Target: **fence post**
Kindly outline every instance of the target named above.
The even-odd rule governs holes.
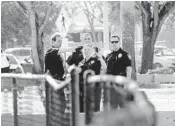
[[[16,78],[13,78],[13,103],[14,117],[14,126],[18,126],[18,109],[17,96],[17,89]]]
[[[96,84],[89,84],[88,81],[88,77],[94,75],[95,75],[94,71],[90,70],[86,70],[84,73],[83,77],[84,81],[84,97],[85,101],[84,105],[85,113],[85,124],[89,124],[92,123],[93,114],[94,110],[94,85]]]
[[[50,117],[49,106],[50,103],[49,102],[49,87],[50,87],[47,81],[45,81],[45,90],[46,96],[45,103],[46,117],[46,126],[49,126],[50,122],[49,124]]]
[[[79,103],[80,105],[79,100],[79,76],[77,71],[75,67],[71,72],[71,82],[72,98],[71,97],[72,102],[71,100],[72,106],[72,110],[71,108],[72,113],[71,122],[72,120],[71,125],[74,126],[79,126],[79,109],[80,111]]]

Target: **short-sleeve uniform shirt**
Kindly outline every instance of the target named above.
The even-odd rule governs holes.
[[[85,71],[89,69],[94,71],[95,73],[95,75],[99,75],[100,73],[101,68],[101,64],[100,60],[99,60],[96,58],[92,57],[86,61],[85,60],[85,59],[82,60],[79,64],[79,65],[82,70],[80,74],[80,91],[84,90],[83,89],[83,83],[82,85],[83,81],[83,75]]]
[[[120,48],[118,51],[114,51],[107,55],[106,59],[107,67],[107,74],[117,75],[126,76],[126,68],[129,66],[131,66],[131,60],[130,56],[127,52]]]

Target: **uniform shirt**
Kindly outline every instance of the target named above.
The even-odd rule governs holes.
[[[85,71],[89,69],[94,71],[95,73],[95,75],[99,75],[100,73],[101,68],[101,64],[100,60],[99,60],[96,58],[92,57],[86,61],[85,60],[85,59],[82,60],[79,64],[79,65],[82,70],[80,74],[80,91],[84,90],[83,89],[83,75]]]
[[[107,67],[107,74],[117,75],[126,76],[126,67],[131,66],[131,59],[128,53],[120,48],[118,51],[114,51],[107,55],[106,59]]]
[[[45,57],[45,71],[49,70],[51,74],[53,77],[53,78],[58,79],[62,79],[62,78],[64,74],[63,60],[61,56],[59,55],[61,54],[58,54],[59,49],[56,49],[52,48],[48,50]]]
[[[81,46],[77,48],[76,47],[76,51],[72,53],[72,55],[68,57],[67,62],[68,65],[73,65],[74,63],[77,67],[78,65],[83,59],[82,48],[84,47]]]

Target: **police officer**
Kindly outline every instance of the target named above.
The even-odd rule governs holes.
[[[61,49],[62,43],[62,38],[60,34],[59,33],[55,33],[51,38],[52,44],[52,48],[47,51],[45,57],[45,73],[48,69],[49,71],[49,72],[54,79],[63,80],[64,80],[63,77],[64,73],[63,60],[60,54],[58,54],[60,47]]]
[[[78,68],[79,67],[81,68],[80,79],[80,86],[79,84],[80,88],[80,112],[84,112],[84,92],[83,75],[85,71],[89,69],[94,71],[96,75],[100,74],[101,67],[101,63],[99,59],[95,57],[93,57],[93,49],[91,45],[84,45],[83,48],[83,57],[84,57],[82,61],[78,64]],[[95,102],[94,111],[96,112],[100,110],[100,105],[101,93],[101,89],[99,84],[97,84],[94,88],[94,96],[95,94],[94,101]]]
[[[67,64],[70,66],[74,64],[74,65],[78,66],[79,63],[83,60],[83,56],[82,51],[83,46],[80,46],[76,48],[75,52],[71,53],[73,54],[69,56],[67,60]],[[81,39],[81,43],[84,45],[85,44],[91,44],[92,42],[92,38],[90,34],[88,33],[84,33]]]
[[[106,59],[107,67],[107,74],[116,75],[124,76],[128,78],[131,78],[132,67],[131,66],[131,58],[129,54],[121,48],[120,38],[117,36],[113,36],[110,38],[110,42],[112,45],[112,51],[111,53],[107,55]],[[121,96],[112,89],[111,90],[111,105],[113,108],[117,108],[118,106],[122,107],[121,100],[122,99]]]
[[[65,64],[63,63],[65,63],[63,59],[64,59],[62,55],[60,54],[62,53],[71,51],[75,51],[75,49],[73,48],[64,48],[60,47],[62,46],[62,38],[60,34],[58,33],[54,33],[56,34],[53,34],[51,38],[52,44],[52,48],[47,51],[45,57],[45,71],[46,73],[48,69],[50,73],[54,79],[63,80],[64,80],[64,75],[65,71],[64,68]]]

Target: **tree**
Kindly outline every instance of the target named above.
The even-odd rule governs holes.
[[[148,70],[153,68],[153,60],[154,50],[154,46],[156,42],[157,37],[160,31],[162,26],[169,15],[170,14],[174,11],[175,7],[175,2],[171,1],[172,2],[162,2],[156,1],[152,2],[144,1],[138,2],[137,0],[136,5],[141,11],[142,20],[143,34],[143,47],[142,58],[141,73],[146,73]]]
[[[41,16],[37,13],[37,9],[34,9],[35,5],[36,7],[38,3],[36,2],[28,1],[30,2],[23,2],[15,1],[16,4],[26,17],[28,19],[30,26],[31,33],[32,51],[32,57],[34,64],[33,69],[33,73],[38,74],[42,74],[44,71],[44,44],[42,40],[43,34],[44,29],[48,21],[50,13],[51,13],[52,7],[52,2],[48,2],[47,4],[49,4],[47,9],[46,14],[44,14]],[[41,21],[41,18],[43,15],[43,19]]]
[[[175,30],[175,9],[173,13],[172,11],[172,14],[169,15],[165,21],[162,27],[160,32],[167,29],[171,29],[174,28]]]
[[[1,5],[1,38],[1,44],[3,49],[6,49],[8,44],[8,43],[12,43],[12,47],[16,45],[25,45],[29,44],[30,38],[30,34],[29,25],[26,19],[26,18],[19,9],[15,6],[14,2],[7,1],[3,1]],[[15,39],[16,41],[16,42],[14,41]]]
[[[120,2],[121,6],[120,5],[121,9],[120,7],[121,14],[120,12],[121,16],[121,22],[120,22],[122,25],[122,31],[121,29],[122,35],[122,41],[123,49],[127,51],[129,53],[129,57],[131,57],[132,65],[132,79],[136,80],[136,76],[135,59],[135,31],[134,33],[135,29],[135,9],[134,5],[135,3],[131,1],[127,2],[129,1],[124,1]]]
[[[120,25],[120,1],[110,1],[108,2],[109,8],[109,17],[108,15],[109,18],[110,26],[116,25]]]
[[[97,20],[102,23],[104,22],[99,18],[102,18],[101,14],[102,16],[103,12],[102,14],[102,7],[101,9],[102,5],[102,2],[99,2],[95,1],[97,2],[88,1],[84,1],[84,5],[83,10],[87,18],[91,29],[93,41],[96,42],[97,42],[97,38],[95,33],[94,24],[94,20]],[[98,10],[100,14],[98,15],[100,16],[95,15],[96,12],[97,14],[97,10]]]

